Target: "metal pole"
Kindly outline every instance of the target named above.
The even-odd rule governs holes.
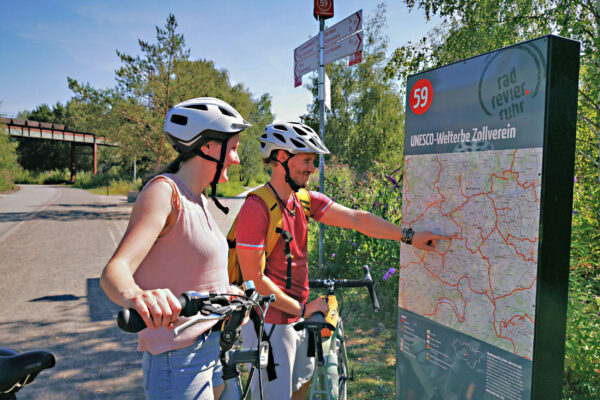
[[[135,190],[135,188],[137,177],[137,170],[136,161],[136,157],[134,157],[133,164],[133,185]]]
[[[318,82],[319,110],[320,117],[319,126],[321,140],[324,142],[325,112],[325,107],[324,103],[325,99],[324,76],[325,76],[324,57],[324,38],[325,20],[323,17],[319,17],[319,23],[320,27],[319,32],[319,59]],[[324,250],[324,232],[325,226],[321,223],[319,223],[319,268],[322,269],[324,260],[323,254]],[[324,191],[324,154],[319,154],[319,189],[322,194]]]
[[[598,146],[599,146],[598,151],[598,159],[600,162],[600,129],[597,127],[600,126],[600,109],[597,109],[596,126],[597,133],[596,131]],[[597,34],[600,38],[600,22],[599,18],[596,18],[597,28]],[[600,13],[600,0],[596,0],[596,9],[597,13]],[[596,61],[600,61],[600,54],[598,54],[598,49],[596,49]],[[598,170],[598,181],[600,184],[600,167]],[[600,105],[600,92],[598,95],[598,102]],[[600,214],[600,208],[599,211],[599,216]]]

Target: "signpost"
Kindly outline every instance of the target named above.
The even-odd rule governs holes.
[[[350,56],[349,65],[353,65],[362,61],[363,40],[362,35],[362,9],[329,28],[325,30],[325,19],[333,16],[333,0],[314,0],[314,17],[318,17],[320,27],[318,35],[310,39],[294,50],[294,87],[301,86],[303,75],[318,68],[318,88],[320,123],[319,128],[321,138],[324,142],[325,100],[325,65],[346,56]],[[319,223],[319,266],[323,266],[323,247],[324,229],[323,225]],[[320,192],[324,191],[324,157],[320,154],[319,159],[320,181]]]
[[[435,251],[426,253],[401,244],[397,352],[397,399],[561,399],[569,265],[570,233],[579,59],[579,43],[554,36],[546,37],[513,46],[409,77],[407,83],[404,178],[402,224],[418,231],[428,230],[452,236],[452,241],[440,241]]]
[[[324,30],[324,65],[328,64],[346,56],[351,56],[350,66],[362,61],[363,38],[361,32],[362,28],[362,9],[353,14],[329,28]],[[294,50],[294,77],[295,87],[300,86],[302,77],[305,74],[315,70],[319,67],[319,34],[308,40]]]

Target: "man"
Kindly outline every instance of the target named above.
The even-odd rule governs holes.
[[[282,222],[281,229],[291,234],[292,239],[287,243],[281,237],[267,258],[265,254],[265,243],[270,215],[267,205],[257,196],[250,195],[240,210],[236,228],[236,250],[244,280],[253,280],[259,293],[263,295],[275,294],[277,300],[271,306],[265,318],[265,332],[270,335],[276,369],[277,378],[269,382],[263,373],[262,386],[265,399],[304,399],[310,387],[310,383],[314,370],[314,358],[307,357],[307,335],[304,331],[296,332],[292,326],[298,319],[307,317],[316,312],[328,313],[328,305],[321,297],[307,303],[309,293],[307,255],[307,218],[296,193],[307,185],[310,175],[315,172],[314,161],[316,154],[330,154],[314,130],[304,124],[289,122],[269,124],[260,139],[261,153],[264,162],[272,167],[272,177],[266,185],[277,199],[281,210]],[[450,238],[426,232],[415,233],[410,227],[403,229],[366,211],[350,209],[334,202],[322,193],[308,192],[310,196],[310,217],[324,224],[353,229],[372,237],[406,242],[422,250],[429,250],[435,247],[437,240]],[[247,324],[243,330],[244,340],[250,346],[255,346],[257,336]],[[253,399],[258,397],[258,382],[253,382]],[[291,252],[291,265],[287,263]]]

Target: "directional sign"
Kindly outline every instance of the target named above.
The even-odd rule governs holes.
[[[318,59],[319,47],[318,36],[315,36],[294,50],[294,75],[296,79],[301,78],[301,76],[319,67],[319,63]]]
[[[358,52],[362,51],[363,47],[362,32],[357,33],[357,34],[350,36],[343,40],[333,44],[329,47],[324,47],[324,63],[327,64],[345,56],[352,55]]]
[[[350,66],[362,61],[362,33],[356,33],[362,30],[362,9],[353,14],[324,31],[324,63],[327,64],[346,56],[351,55]],[[294,77],[295,87],[301,86],[301,76],[318,68],[319,64],[319,46],[318,35],[310,39],[294,50]]]
[[[326,29],[324,33],[324,48],[327,48],[339,41],[350,35],[362,30],[362,9],[351,15],[345,19],[337,23],[331,27]]]

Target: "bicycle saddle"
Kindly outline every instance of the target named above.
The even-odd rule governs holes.
[[[323,328],[327,328],[331,330],[335,330],[335,326],[334,326],[326,320],[324,314],[320,312],[315,312],[308,318],[302,321],[295,324],[293,328],[297,331],[304,329],[321,331]]]
[[[0,394],[18,391],[23,385],[30,383],[43,369],[52,368],[55,364],[55,358],[52,353],[45,351],[32,351],[21,353],[12,349],[0,347]]]

